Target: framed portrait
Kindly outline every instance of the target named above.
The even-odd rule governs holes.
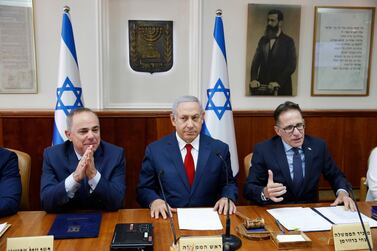
[[[0,93],[37,93],[36,61],[35,56],[34,30],[33,17],[33,0],[28,0],[10,1],[0,0],[0,32],[1,36],[0,45]]]
[[[312,67],[311,96],[368,96],[369,92],[370,68],[370,56],[372,51],[373,39],[373,30],[375,7],[326,7],[316,6],[315,11],[313,48]]]
[[[297,80],[298,56],[300,24],[301,6],[294,5],[248,4],[247,44],[246,57],[246,81],[245,86],[246,96],[295,96],[297,93]]]

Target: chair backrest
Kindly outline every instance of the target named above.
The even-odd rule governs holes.
[[[360,182],[360,186],[359,201],[365,201],[366,199],[367,192],[368,188],[366,184],[366,177],[361,177]]]
[[[249,170],[251,165],[251,161],[253,153],[250,153],[244,157],[244,162],[245,176],[247,179],[249,172]]]
[[[21,178],[22,190],[21,201],[20,210],[29,210],[29,185],[30,181],[31,165],[31,159],[30,155],[24,152],[18,150],[10,149],[8,147],[8,150],[12,151],[17,154],[18,160],[19,170]]]

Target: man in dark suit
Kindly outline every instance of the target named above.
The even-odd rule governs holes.
[[[70,113],[67,118],[67,131],[65,132],[68,140],[62,144],[47,148],[44,152],[43,167],[41,181],[41,200],[42,208],[49,212],[64,211],[76,209],[116,210],[122,207],[124,199],[126,186],[125,183],[125,160],[123,147],[121,148],[101,140],[99,120],[96,114],[88,108],[78,108]]]
[[[21,180],[19,172],[18,159],[15,153],[3,148],[0,148],[0,218],[9,215],[14,214],[18,211],[20,203],[22,190],[21,185]]]
[[[282,32],[283,14],[280,10],[271,10],[268,14],[265,35],[260,39],[252,62],[251,69],[250,95],[267,95],[292,96],[292,83],[291,76],[296,68],[296,52],[294,42],[292,38]]]
[[[216,140],[200,133],[204,117],[204,112],[198,98],[191,96],[184,96],[179,98],[174,102],[171,117],[171,122],[177,131],[147,146],[139,179],[139,183],[137,189],[138,201],[144,207],[150,207],[151,211],[151,217],[156,218],[161,214],[164,219],[167,217],[167,209],[164,202],[158,180],[158,176],[160,176],[165,193],[167,202],[174,212],[176,207],[205,207],[212,206],[220,213],[227,213],[227,198],[231,198],[230,207],[230,213],[234,213],[236,209],[234,202],[237,198],[237,191],[236,182],[233,177],[231,169],[226,170],[222,161],[216,154],[221,154],[230,168],[230,155],[228,145],[218,140]],[[226,175],[228,171],[229,183],[227,186]]]
[[[300,106],[292,102],[288,101],[277,107],[274,113],[276,136],[255,146],[248,178],[244,188],[244,194],[246,198],[259,204],[286,203],[311,203],[318,202],[318,186],[321,173],[330,182],[333,189],[337,196],[336,200],[330,205],[337,205],[343,202],[347,209],[356,210],[355,205],[347,191],[349,184],[344,175],[336,165],[328,150],[327,146],[323,140],[305,135],[304,131],[305,127]]]

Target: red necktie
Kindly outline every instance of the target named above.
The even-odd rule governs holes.
[[[186,154],[184,162],[184,166],[185,166],[186,173],[190,186],[192,186],[195,174],[194,162],[193,157],[191,153],[191,149],[193,148],[191,144],[186,144]]]

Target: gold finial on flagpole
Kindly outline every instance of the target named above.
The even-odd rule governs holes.
[[[217,10],[216,11],[216,15],[218,16],[222,16],[222,11],[223,10],[219,9]]]
[[[70,7],[68,6],[64,6],[63,9],[64,12],[69,13],[70,9]]]

